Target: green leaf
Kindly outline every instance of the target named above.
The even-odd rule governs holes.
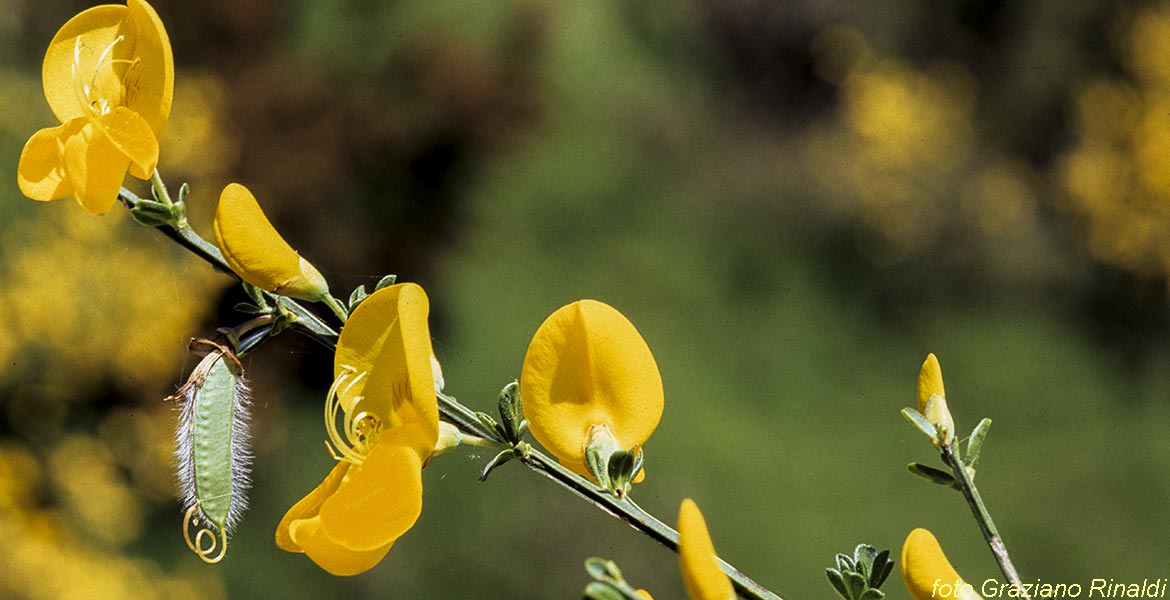
[[[848,594],[844,578],[841,572],[833,568],[826,568],[826,575],[830,583],[837,592],[840,595],[847,600],[852,600]]]
[[[585,564],[585,568],[588,574],[596,580],[603,581],[611,578],[610,569],[614,563],[606,559],[595,557],[586,558]]]
[[[515,444],[521,440],[525,432],[527,423],[524,419],[522,404],[517,381],[512,381],[501,390],[498,399],[498,409],[501,419],[501,432],[508,443]]]
[[[374,290],[375,292],[384,288],[395,284],[397,276],[393,274],[383,276],[376,285]]]
[[[499,452],[484,468],[479,478],[479,482],[485,482],[492,471],[506,463],[516,456],[514,452],[510,449]]]
[[[243,302],[234,305],[234,310],[247,314],[261,314],[267,311],[251,303]]]
[[[889,550],[883,550],[876,555],[873,559],[868,583],[870,588],[875,589],[880,588],[888,576],[894,564],[889,559]]]
[[[171,225],[175,222],[175,215],[171,207],[163,203],[150,200],[140,199],[130,210],[131,214],[135,221],[145,226],[156,227]]]
[[[933,442],[938,439],[938,429],[931,423],[919,412],[912,408],[904,408],[900,411],[903,417],[922,432]]]
[[[869,588],[857,599],[860,600],[880,600],[884,597],[884,593],[877,589]]]
[[[351,313],[361,302],[369,296],[365,289],[364,283],[355,288],[351,293],[348,300],[348,307]]]
[[[863,577],[858,573],[854,572],[844,573],[847,580],[848,587],[851,594],[851,598],[860,598],[861,596],[868,588]]]
[[[991,425],[992,421],[987,418],[983,418],[972,432],[967,445],[967,454],[965,458],[965,465],[971,469],[975,469],[979,460],[982,447]]]
[[[956,483],[955,477],[950,473],[928,466],[915,462],[907,464],[908,471],[930,482],[950,487],[954,487]]]
[[[589,583],[584,590],[582,598],[585,600],[626,600],[627,597],[610,584],[595,581]]]
[[[186,182],[184,182],[180,185],[177,198],[179,203],[185,203],[186,198],[190,195],[190,185]]]
[[[263,291],[259,288],[245,282],[240,282],[245,292],[262,311],[262,312],[266,312],[269,310],[270,306]]]
[[[850,557],[842,553],[838,553],[835,558],[839,570],[844,574],[856,571],[856,566]]]

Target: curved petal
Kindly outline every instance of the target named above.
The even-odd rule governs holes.
[[[690,600],[734,600],[736,596],[730,580],[724,572],[716,557],[715,551],[704,519],[696,504],[689,497],[681,503],[679,517],[679,540],[678,555],[685,586]]]
[[[389,550],[392,544],[364,551],[356,551],[332,541],[322,530],[320,516],[312,519],[296,521],[290,529],[290,536],[304,549],[304,553],[320,567],[333,575],[342,576],[356,575],[365,572],[379,563]]]
[[[73,195],[85,210],[96,215],[103,215],[115,204],[130,161],[108,138],[94,130],[92,123],[87,123],[74,134],[67,138],[64,145],[64,171],[73,189]]]
[[[120,36],[126,36],[125,26],[128,10],[126,6],[102,5],[85,10],[66,22],[51,41],[43,63],[42,80],[45,96],[53,112],[63,124],[88,114],[90,102],[100,96],[109,99],[116,95],[117,104],[121,104],[121,84],[119,75],[126,66],[120,63],[98,71],[99,60],[105,62],[112,58],[129,59],[130,44],[114,41]],[[91,96],[87,99],[84,89],[91,86]]]
[[[148,3],[142,0],[127,0],[129,15],[128,21],[133,26],[134,40],[132,51],[136,61],[126,72],[124,82],[126,89],[125,106],[142,116],[150,126],[156,137],[161,135],[171,111],[175,76],[172,50],[168,35],[158,14]]]
[[[433,449],[438,437],[438,411],[431,357],[433,352],[428,323],[429,301],[423,288],[413,283],[391,285],[377,291],[364,300],[349,317],[340,335],[335,356],[335,376],[349,369],[366,375],[355,384],[339,392],[339,402],[351,418],[359,412],[368,412],[378,416],[386,429],[414,423],[427,425],[428,438],[421,442],[423,447]]]
[[[217,243],[232,270],[245,281],[269,292],[309,301],[319,301],[328,294],[328,284],[318,270],[295,252],[269,222],[252,193],[243,185],[232,183],[225,187],[220,197],[213,223]]]
[[[382,442],[376,445],[362,464],[352,467],[341,485],[323,504],[320,510],[321,528],[328,538],[340,546],[357,551],[369,551],[389,545],[413,526],[421,513],[422,503],[421,459],[415,448]]]
[[[558,309],[538,329],[527,350],[520,380],[524,411],[534,437],[565,464],[583,464],[588,431],[595,424],[607,424],[621,446],[627,448],[646,443],[661,418],[664,401],[662,381],[651,351],[633,325],[617,310],[596,300],[582,300]]]
[[[929,353],[920,370],[917,386],[917,395],[919,411],[924,413],[926,409],[926,404],[933,395],[939,395],[945,397],[945,391],[939,362],[934,354]]]
[[[71,136],[76,135],[86,123],[85,119],[75,119],[64,125],[52,128],[41,129],[30,138],[23,149],[18,163],[17,180],[21,191],[29,198],[41,201],[55,200],[73,196],[73,188],[65,173],[63,159],[65,141]]]
[[[288,510],[278,525],[275,537],[276,544],[279,548],[291,552],[304,552],[303,548],[294,541],[290,533],[290,529],[295,522],[318,517],[321,505],[337,490],[352,464],[340,460],[333,468],[325,479],[317,487]]]
[[[135,176],[144,179],[148,179],[157,166],[159,155],[159,146],[154,134],[146,120],[130,109],[123,107],[116,107],[106,114],[100,116],[95,121],[98,128],[120,152],[130,159],[131,166],[136,168]]]
[[[901,556],[901,569],[904,581],[911,596],[916,600],[937,600],[942,597],[948,597],[960,600],[982,600],[972,587],[962,579],[945,556],[937,540],[931,532],[922,528],[917,528],[910,533],[904,543]]]

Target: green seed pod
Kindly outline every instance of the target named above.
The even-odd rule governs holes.
[[[182,401],[181,413],[176,433],[176,453],[178,477],[186,512],[183,526],[185,539],[192,550],[206,562],[219,562],[226,551],[227,534],[237,525],[247,505],[246,493],[250,485],[250,465],[251,461],[249,425],[250,394],[241,366],[228,348],[204,340],[195,341],[214,347],[193,371],[188,380],[173,398]]]

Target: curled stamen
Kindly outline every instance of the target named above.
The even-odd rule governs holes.
[[[226,554],[227,543],[226,530],[220,530],[218,535],[208,526],[201,524],[199,516],[195,513],[199,510],[198,502],[187,510],[183,520],[183,531],[184,539],[188,547],[205,562],[212,564],[220,562]],[[197,530],[194,538],[190,535],[193,528]]]
[[[355,419],[348,422],[346,427],[344,440],[338,430],[337,423],[339,413],[344,412],[341,402],[342,396],[347,396],[349,391],[367,374],[363,373],[355,375],[356,371],[353,367],[343,366],[342,372],[336,379],[328,392],[327,400],[325,404],[324,414],[329,441],[335,449],[332,453],[335,459],[342,460],[356,464],[361,464],[364,460],[364,436],[358,434],[354,424]]]
[[[97,88],[97,79],[103,69],[121,64],[134,65],[138,63],[140,59],[117,59],[111,58],[114,47],[125,39],[124,35],[119,35],[108,45],[102,51],[97,58],[87,83],[80,78],[81,64],[81,35],[75,39],[73,60],[71,67],[71,79],[75,84],[75,92],[79,104],[100,114],[107,114],[114,104],[109,98],[94,98],[93,94]],[[119,98],[115,101],[120,104],[124,104],[124,98]]]

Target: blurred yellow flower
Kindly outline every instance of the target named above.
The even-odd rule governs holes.
[[[619,448],[628,449],[644,444],[656,427],[663,411],[664,395],[660,374],[649,347],[628,319],[611,306],[595,300],[580,300],[557,310],[544,321],[531,341],[524,360],[520,382],[524,413],[534,437],[566,467],[584,476],[590,476],[586,463],[586,449],[592,436],[600,432],[611,434]]]
[[[409,283],[387,287],[374,293],[359,305],[341,332],[335,357],[335,381],[325,407],[327,429],[339,462],[320,485],[288,511],[277,528],[276,545],[289,552],[303,552],[326,571],[336,575],[354,575],[374,567],[388,551],[395,540],[411,528],[421,513],[422,497],[421,469],[433,453],[438,436],[438,409],[432,367],[432,349],[427,319],[429,304],[423,288]],[[344,412],[345,431],[339,433],[335,423],[339,412]]]
[[[158,138],[167,122],[173,97],[174,67],[169,38],[155,10],[143,0],[128,0],[127,6],[101,5],[77,14],[61,28],[51,42],[43,64],[43,86],[46,99],[62,125],[37,131],[29,140],[21,153],[17,179],[23,194],[35,200],[46,201],[73,197],[90,213],[102,215],[113,206],[127,170],[135,177],[148,180],[158,164]]]
[[[736,596],[731,581],[724,572],[718,560],[704,519],[696,504],[690,498],[684,499],[680,507],[678,528],[680,539],[678,550],[678,555],[686,589],[691,600],[734,600]]]
[[[908,590],[915,600],[938,600],[946,598],[961,600],[982,600],[972,587],[961,578],[947,559],[933,534],[926,529],[917,528],[910,533],[904,543],[901,556],[901,571]]]
[[[259,288],[276,294],[309,301],[320,301],[329,295],[328,282],[313,265],[298,255],[281,236],[266,217],[252,193],[243,185],[232,183],[225,187],[220,197],[213,223],[217,243],[231,269],[246,282]]]

